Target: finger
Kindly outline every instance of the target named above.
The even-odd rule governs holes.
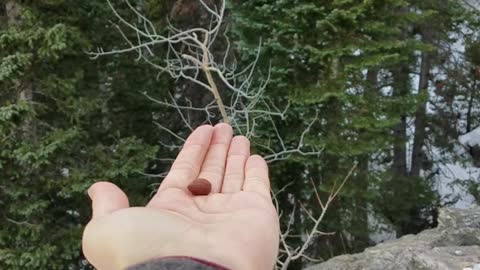
[[[200,179],[205,179],[211,182],[212,188],[212,192],[216,193],[220,192],[221,187],[224,175],[227,155],[229,149],[233,134],[233,130],[231,126],[227,124],[222,123],[215,126],[212,138],[208,152],[198,177]]]
[[[227,163],[222,188],[222,193],[232,193],[241,191],[244,183],[245,175],[245,166],[246,162],[250,155],[250,142],[246,137],[242,136],[236,136],[232,140],[228,154]]]
[[[109,214],[115,211],[129,207],[129,203],[128,198],[124,192],[120,188],[113,184],[108,182],[98,182],[91,186],[88,192],[89,195],[92,200],[92,207],[93,215],[92,219],[98,218]]]
[[[198,127],[188,138],[173,164],[167,176],[163,181],[159,189],[159,192],[168,188],[178,188],[185,190],[192,181],[197,178],[200,169],[204,161],[204,159],[211,141],[213,131],[213,127],[205,124],[204,126]]]
[[[258,193],[258,194],[270,199],[270,185],[268,171],[268,167],[266,162],[261,156],[255,155],[249,157],[246,164],[245,169],[246,174],[243,189],[245,191]]]

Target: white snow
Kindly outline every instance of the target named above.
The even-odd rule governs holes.
[[[480,146],[480,127],[477,127],[477,128],[470,132],[466,134],[459,137],[459,142],[463,145],[467,147],[469,147]]]
[[[389,224],[387,222],[380,219],[372,212],[374,211],[369,211],[368,218],[368,224],[370,232],[369,237],[370,240],[377,244],[387,241],[396,239],[397,235],[395,229]]]
[[[466,209],[471,207],[475,202],[474,198],[459,182],[465,181],[469,181],[480,178],[480,168],[476,168],[458,163],[445,163],[438,166],[439,167],[440,174],[436,176],[437,190],[442,197],[443,201],[448,201],[453,199],[457,199],[453,207],[462,209]]]

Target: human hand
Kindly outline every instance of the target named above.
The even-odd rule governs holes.
[[[135,264],[158,258],[174,256],[188,256],[212,262],[234,270],[262,270],[273,269],[278,249],[279,226],[277,214],[270,197],[270,188],[267,163],[259,156],[250,156],[250,143],[245,137],[239,136],[232,138],[232,128],[225,124],[199,127],[190,135],[157,193],[145,207],[129,207],[128,199],[124,192],[111,183],[102,182],[94,184],[89,190],[89,194],[92,199],[93,217],[85,229],[83,237],[83,250],[86,257],[98,270],[124,269]],[[212,190],[208,196],[194,196],[186,187],[196,179],[207,179],[211,182]]]

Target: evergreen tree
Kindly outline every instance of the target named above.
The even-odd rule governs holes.
[[[152,190],[149,185],[156,182],[140,174],[156,154],[158,133],[153,129],[152,116],[157,110],[138,92],[142,88],[152,88],[153,77],[145,67],[131,67],[131,59],[112,59],[102,63],[91,61],[86,54],[96,44],[107,42],[114,44],[121,41],[112,33],[113,28],[104,21],[110,14],[107,5],[95,1],[14,1],[2,2],[2,20],[7,22],[0,30],[0,140],[1,144],[0,157],[0,269],[81,269],[88,266],[81,255],[80,240],[83,227],[90,218],[86,189],[96,180],[109,180],[118,183],[130,193],[133,203],[143,202]]]
[[[257,45],[263,43],[257,70],[260,79],[271,78],[266,94],[279,108],[291,105],[285,120],[272,127],[271,122],[258,122],[255,136],[266,139],[257,143],[282,148],[275,133],[280,134],[287,146],[296,148],[303,129],[315,120],[305,138],[305,145],[324,149],[319,157],[297,155],[271,165],[272,181],[276,191],[290,184],[277,198],[285,215],[292,213],[294,234],[304,234],[312,224],[308,215],[300,210],[300,202],[315,216],[320,212],[313,189],[317,189],[323,197],[357,164],[353,174],[328,212],[321,227],[321,231],[337,233],[320,236],[310,249],[308,255],[325,259],[339,254],[361,251],[370,244],[371,217],[393,226],[398,236],[419,231],[435,224],[435,209],[442,204],[434,189],[441,162],[462,162],[473,167],[480,155],[477,149],[471,148],[459,156],[458,136],[470,132],[479,126],[479,13],[453,0],[320,1],[302,0],[246,0],[229,2],[225,25],[233,42],[230,59],[237,58],[239,69],[248,65],[257,57]],[[176,110],[163,108],[145,96],[161,99],[180,93],[179,103],[191,101],[198,107],[203,107],[210,94],[185,80],[174,81],[160,75],[147,64],[137,60],[137,54],[125,54],[91,60],[87,53],[98,48],[120,48],[128,45],[113,23],[117,21],[107,2],[90,0],[2,0],[0,7],[0,269],[90,269],[81,254],[80,243],[82,228],[90,217],[86,190],[95,180],[113,181],[126,190],[133,204],[144,203],[160,179],[144,176],[163,173],[169,166],[160,159],[174,154],[173,139],[152,124],[155,120],[182,136],[186,131]],[[208,24],[209,20],[196,0],[132,0],[139,11],[149,17],[157,30],[165,32],[169,21],[182,28]],[[133,22],[137,19],[123,0],[116,0],[111,3],[122,16]],[[217,58],[223,56],[225,40],[221,39],[217,47],[211,49]],[[478,179],[470,179],[466,185],[478,198]],[[163,60],[167,48],[158,48],[152,60]],[[196,126],[204,120],[193,113],[189,116]],[[300,269],[308,262],[298,261],[291,265],[291,269]],[[288,238],[290,245],[302,244],[300,238]],[[462,40],[467,50],[456,51]],[[256,146],[255,152],[266,153],[263,147]],[[209,6],[219,1],[205,0]]]
[[[439,204],[432,179],[427,173],[429,160],[424,152],[428,135],[423,130],[427,129],[425,115],[430,77],[439,58],[436,54],[437,44],[454,42],[447,34],[456,29],[464,8],[454,1],[367,1],[359,3],[352,1],[277,1],[273,4],[262,1],[243,1],[234,3],[236,44],[242,54],[252,57],[253,48],[261,37],[263,41],[264,68],[272,67],[272,81],[269,88],[270,97],[280,101],[290,100],[296,108],[281,128],[282,132],[294,137],[292,130],[317,112],[320,119],[313,129],[309,143],[324,146],[323,155],[317,160],[301,158],[279,166],[273,179],[279,189],[294,178],[293,190],[295,199],[314,204],[309,178],[313,178],[322,190],[326,191],[346,174],[354,162],[360,165],[326,220],[324,230],[339,232],[330,243],[342,243],[335,246],[324,240],[318,247],[323,258],[345,252],[358,251],[368,245],[368,213],[378,216],[394,226],[399,235],[414,233],[434,225],[431,218]],[[297,214],[298,231],[302,232],[310,224]],[[287,199],[282,199],[282,209],[293,208]],[[415,79],[417,72],[421,78],[417,85]],[[429,27],[433,21],[437,22],[435,27]],[[416,129],[409,123],[415,121]],[[419,175],[423,169],[427,175]],[[407,146],[413,147],[412,153]],[[417,131],[410,135],[412,129]]]

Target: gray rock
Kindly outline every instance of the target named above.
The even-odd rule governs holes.
[[[480,206],[465,210],[455,209],[444,209],[440,210],[437,228],[424,231],[416,235],[408,235],[396,240],[389,241],[367,249],[362,253],[335,257],[323,263],[307,268],[306,270],[400,270],[451,270],[476,269],[480,263]]]

